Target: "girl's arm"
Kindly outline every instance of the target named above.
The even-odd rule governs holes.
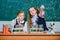
[[[27,23],[26,21],[23,29],[24,32],[28,32],[28,29],[27,31],[28,27],[27,29]]]
[[[40,13],[39,12],[39,16],[43,18],[45,18],[45,12],[44,11]]]
[[[14,26],[16,23],[15,19],[11,21],[11,25],[14,29]]]

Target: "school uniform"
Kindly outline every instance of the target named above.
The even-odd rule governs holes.
[[[23,31],[26,32],[27,32],[27,22],[23,21],[25,20],[21,21],[20,21],[16,19],[12,20],[12,23],[11,24],[13,28],[19,28],[15,25],[19,25],[19,24],[23,25]]]
[[[44,31],[48,31],[48,29],[46,25],[46,23],[44,17],[44,13],[43,11],[42,16],[39,16],[39,14],[37,14],[31,18],[32,24],[35,25],[41,25],[42,23]]]
[[[15,23],[14,28],[18,28],[19,27],[15,26],[20,24],[24,26],[25,22],[24,20],[22,21],[20,21],[16,19],[16,24]]]
[[[37,14],[31,18],[32,24],[32,25],[36,25],[37,24],[36,21],[38,17],[37,18]]]
[[[41,16],[37,15],[38,16],[37,21],[36,21],[38,25],[42,24],[44,29],[44,31],[48,31],[48,29],[46,25],[46,22],[44,18],[44,13],[46,12],[43,11]]]

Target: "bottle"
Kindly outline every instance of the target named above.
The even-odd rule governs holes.
[[[3,33],[5,34],[9,34],[8,27],[8,25],[7,24],[3,24]]]

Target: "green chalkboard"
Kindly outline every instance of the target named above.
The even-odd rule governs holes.
[[[25,14],[25,21],[27,16],[28,10],[28,9],[30,6],[34,6],[39,8],[42,4],[45,5],[45,11],[46,21],[60,21],[60,0],[0,0],[0,22],[1,20],[4,21],[10,21],[16,17],[16,14],[18,10],[24,10]]]

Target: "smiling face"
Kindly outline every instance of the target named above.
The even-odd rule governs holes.
[[[17,15],[18,18],[17,19],[21,21],[24,20],[24,12],[23,11],[19,11]]]
[[[35,12],[37,12],[35,8],[33,7],[29,9],[29,11],[31,15],[31,16],[35,16],[37,13]]]
[[[20,18],[18,19],[22,21],[24,18],[24,13],[19,13],[18,17]]]

